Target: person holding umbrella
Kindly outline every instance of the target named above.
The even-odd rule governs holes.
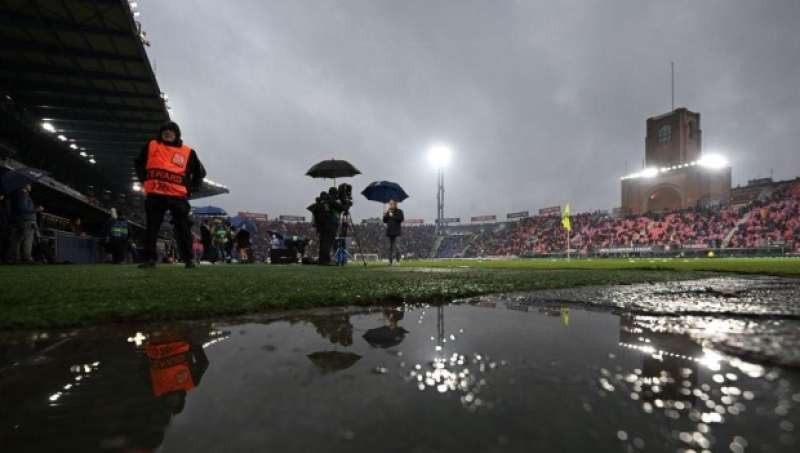
[[[404,220],[404,213],[397,205],[396,201],[392,199],[389,202],[387,210],[384,212],[383,221],[387,226],[386,229],[386,234],[389,239],[389,262],[390,266],[393,265],[393,257],[398,263],[400,260],[400,255],[396,245],[397,238],[402,235],[401,225]]]
[[[134,163],[137,176],[142,183],[146,198],[145,202],[146,218],[146,235],[144,247],[146,261],[139,267],[146,268],[155,267],[157,259],[156,241],[166,210],[171,212],[181,256],[187,269],[195,267],[191,254],[192,250],[191,221],[189,217],[191,207],[187,201],[190,194],[201,187],[206,172],[195,151],[182,142],[180,128],[176,123],[171,121],[161,126],[157,139],[148,141]]]
[[[385,211],[383,217],[383,222],[387,225],[386,234],[389,239],[389,264],[392,265],[394,260],[399,261],[400,257],[396,245],[397,238],[402,234],[401,227],[404,217],[403,211],[396,204],[410,197],[399,184],[389,181],[375,181],[367,186],[361,193],[369,200],[384,203],[388,203],[388,207]]]

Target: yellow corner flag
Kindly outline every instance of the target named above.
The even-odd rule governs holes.
[[[569,232],[571,232],[570,210],[570,206],[568,202],[564,207],[562,214],[562,225],[565,230]]]

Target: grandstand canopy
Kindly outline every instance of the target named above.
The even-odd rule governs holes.
[[[159,125],[169,119],[166,97],[160,90],[145,50],[147,42],[127,0],[75,0],[35,1],[9,0],[0,3],[0,93],[25,110],[27,118],[47,127],[38,129],[41,134],[51,134],[63,142],[65,149],[83,157],[88,165],[94,165],[105,174],[119,192],[131,191],[135,178],[132,162],[148,138],[154,137]],[[195,198],[229,192],[226,187],[207,182]]]

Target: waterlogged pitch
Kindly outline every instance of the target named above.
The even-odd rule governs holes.
[[[733,272],[795,276],[800,275],[800,259],[666,259],[550,260],[447,260],[409,261],[396,268],[376,263],[366,267],[354,263],[344,268],[307,266],[233,265],[203,266],[192,270],[166,265],[153,270],[142,270],[132,266],[104,266],[0,267],[0,286],[4,288],[0,304],[4,315],[0,321],[0,328],[60,327],[115,322],[169,320],[233,315],[279,309],[350,305],[358,306],[408,302],[417,303],[444,303],[459,298],[485,294],[594,285],[605,285],[692,279],[708,276],[720,272]]]

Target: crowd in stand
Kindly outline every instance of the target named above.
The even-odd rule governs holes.
[[[689,209],[670,212],[635,216],[614,216],[604,212],[582,213],[571,216],[570,248],[575,254],[587,255],[606,249],[653,246],[667,250],[731,248],[755,248],[778,247],[788,252],[800,253],[800,183],[785,185],[769,194],[745,204]],[[404,226],[399,241],[399,249],[403,258],[513,256],[540,256],[563,253],[567,246],[567,237],[558,216],[536,216],[513,222],[448,228],[446,234],[438,242],[432,225]],[[278,238],[300,237],[309,240],[304,256],[315,259],[317,234],[311,222],[249,221],[236,229],[223,219],[211,220],[195,219],[194,250],[196,259],[204,259],[214,262],[265,262]],[[28,262],[32,260],[31,243],[35,244],[39,229],[67,231],[78,237],[87,237],[79,218],[65,219],[42,212],[26,192],[4,197],[0,214],[0,258],[12,262]],[[382,223],[362,223],[351,234],[351,253],[373,254],[384,260],[388,255],[388,243]],[[175,245],[167,241],[163,255],[176,259]],[[103,243],[109,243],[109,232],[103,229],[100,233],[89,231]]]
[[[748,205],[699,208],[637,216],[617,217],[604,213],[582,213],[571,217],[570,249],[585,255],[600,249],[645,246],[655,246],[667,249],[704,248],[758,248],[778,245],[789,251],[800,251],[800,183],[774,192],[765,200],[757,200]],[[567,236],[559,217],[536,216],[464,236],[443,241],[438,253],[439,257],[463,256],[467,257],[486,256],[530,256],[560,253],[566,250]]]
[[[742,222],[738,225],[730,241],[732,247],[739,247],[754,248],[772,245],[781,245],[795,251],[800,251],[800,182],[792,187],[777,191],[771,194],[768,199],[755,201],[743,218]]]

